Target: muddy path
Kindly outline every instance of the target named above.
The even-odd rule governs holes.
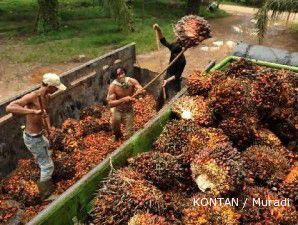
[[[225,18],[210,20],[213,33],[213,38],[206,41],[200,46],[190,49],[186,52],[187,64],[184,74],[185,77],[195,69],[202,69],[208,64],[210,60],[215,60],[219,61],[229,54],[230,54],[236,43],[241,41],[252,44],[258,44],[255,27],[255,22],[253,19],[253,14],[247,13],[233,12],[233,15]],[[11,97],[17,93],[23,91],[36,84],[40,83],[42,74],[48,72],[53,72],[60,74],[85,62],[74,62],[63,64],[52,65],[30,64],[16,64],[8,63],[4,61],[0,61],[0,101]],[[298,38],[298,33],[292,33],[284,24],[284,22],[279,22],[271,25],[265,38],[264,45],[272,47],[285,49],[294,52],[298,52],[298,46],[297,42]],[[160,50],[137,56],[137,63],[142,67],[147,68],[153,71],[160,72],[163,68],[167,66],[169,58],[169,51],[162,47]]]

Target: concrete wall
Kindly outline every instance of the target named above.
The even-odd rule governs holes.
[[[131,44],[90,61],[61,75],[61,81],[69,88],[65,91],[56,93],[51,97],[50,108],[50,115],[52,123],[56,126],[59,126],[67,117],[78,118],[80,110],[85,107],[97,103],[104,104],[106,96],[107,88],[110,82],[110,77],[111,73],[116,67],[121,65],[127,69],[129,75],[131,76],[136,73],[140,73],[135,77],[144,83],[154,75],[149,71],[144,71],[143,73],[141,68],[135,68],[134,65],[136,57],[135,48],[135,43]],[[16,163],[18,158],[26,157],[29,155],[23,143],[22,136],[21,127],[24,123],[24,117],[15,116],[5,113],[5,108],[11,101],[21,97],[25,94],[40,87],[36,86],[31,88],[23,93],[8,100],[0,103],[0,177],[6,175],[15,168]],[[122,60],[116,64],[114,62],[118,59]],[[139,74],[145,74],[143,76]]]

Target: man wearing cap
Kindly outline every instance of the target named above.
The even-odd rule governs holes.
[[[136,79],[126,76],[126,72],[124,68],[120,67],[115,70],[115,71],[112,75],[113,81],[110,86],[108,92],[107,101],[112,113],[111,124],[115,137],[115,141],[120,139],[124,135],[122,135],[120,127],[121,127],[121,122],[124,120],[126,133],[127,137],[130,137],[133,133],[134,112],[132,103],[136,100],[133,96],[136,95],[144,93],[145,91]]]
[[[17,100],[13,101],[6,107],[6,112],[18,115],[26,115],[26,126],[23,135],[24,142],[29,151],[31,152],[35,159],[41,170],[40,175],[40,181],[38,182],[38,186],[40,194],[42,200],[46,199],[54,191],[54,187],[52,181],[52,176],[54,169],[54,165],[51,157],[49,153],[49,142],[47,138],[43,135],[43,128],[46,126],[51,127],[50,124],[49,118],[50,117],[46,116],[46,121],[47,125],[43,124],[42,116],[47,115],[48,109],[49,95],[59,90],[65,90],[66,88],[61,82],[59,76],[55,74],[51,73],[47,73],[43,75],[43,79],[41,87],[37,90],[30,93]],[[41,110],[42,106],[40,104],[39,99],[40,99],[44,108],[45,112]]]

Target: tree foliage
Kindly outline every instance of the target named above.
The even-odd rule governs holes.
[[[282,13],[288,13],[289,16],[294,13],[298,13],[298,1],[296,0],[263,0],[263,1],[262,5],[258,11],[255,16],[257,20],[257,25],[259,40],[261,43],[267,30],[268,24],[270,20],[274,20],[275,19]],[[271,16],[270,15],[270,11],[272,11]]]

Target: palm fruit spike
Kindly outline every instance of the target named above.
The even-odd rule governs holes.
[[[189,164],[190,164],[197,154],[201,153],[206,147],[210,148],[211,149],[215,149],[216,147],[221,145],[225,143],[230,144],[229,138],[225,135],[221,129],[213,128],[205,128],[201,127],[195,134],[191,134],[188,139],[189,139],[189,143],[184,149],[183,153],[183,157],[184,163]]]
[[[230,117],[222,120],[219,124],[219,126],[230,139],[233,143],[236,148],[240,150],[244,150],[245,149],[252,144],[253,140],[255,127],[256,127],[258,122],[257,118],[248,116],[244,114],[244,115],[237,117]]]
[[[218,146],[214,149],[207,148],[197,155],[191,164],[192,176],[201,191],[212,194],[215,196],[222,196],[236,191],[241,188],[242,180],[242,165],[241,156],[237,149],[233,148],[227,143]]]
[[[168,223],[164,217],[159,216],[147,213],[143,214],[137,214],[132,217],[129,222],[128,225],[170,225],[170,223]]]
[[[176,156],[181,155],[183,152],[183,148],[189,144],[189,138],[188,140],[189,135],[194,134],[195,134],[200,127],[195,123],[193,121],[187,120],[186,121],[180,120],[174,120],[168,123],[167,123],[162,132],[154,144],[154,149],[158,151],[165,152],[169,153]]]
[[[213,124],[211,112],[206,102],[202,96],[196,96],[192,97],[188,96],[184,96],[180,98],[173,104],[172,111],[179,119],[191,120],[195,121],[198,125],[205,126],[209,126]]]
[[[243,58],[239,59],[241,60],[238,60],[234,63],[230,64],[225,73],[228,76],[234,78],[242,78],[249,79],[251,80],[255,78],[258,70],[258,67],[250,61]]]
[[[193,197],[193,205],[186,208],[182,211],[182,223],[185,225],[236,225],[241,224],[239,220],[240,216],[233,207],[226,205],[216,205],[216,203],[212,204],[210,200],[210,205],[202,206],[200,202],[203,198],[202,204],[206,204],[206,199],[215,199],[210,196],[200,194]]]
[[[263,184],[276,187],[276,185],[282,181],[290,168],[290,163],[285,154],[284,150],[279,148],[272,148],[268,146],[263,145],[252,146],[242,153],[242,157],[244,162],[244,168],[246,172],[247,179],[250,183],[254,181],[255,183],[259,184]]]
[[[209,100],[208,98],[210,108],[212,109],[214,114],[219,120],[223,118],[234,117],[238,117],[246,113],[252,115],[254,115],[252,104],[250,97],[250,86],[248,82],[244,80],[228,78],[223,82],[214,85],[209,95]]]
[[[107,225],[113,224],[115,225],[126,224],[135,213],[141,211],[161,215],[167,211],[167,205],[163,199],[163,194],[154,186],[143,178],[143,175],[128,168],[124,168],[117,171],[110,175],[104,183],[103,186],[95,197],[92,223],[96,225]]]
[[[199,45],[202,41],[211,37],[211,33],[210,26],[206,20],[201,17],[194,15],[187,15],[189,16],[185,16],[178,21],[174,28],[174,32],[177,37],[179,38],[181,45],[187,48],[192,47]]]
[[[188,93],[192,96],[197,95],[202,95],[206,97],[211,89],[212,85],[211,76],[210,74],[206,74],[200,71],[194,71],[191,75],[187,76],[186,81]]]
[[[298,216],[297,212],[291,201],[287,202],[288,200],[282,197],[279,198],[275,193],[266,188],[257,186],[250,187],[245,187],[241,193],[239,197],[239,209],[242,216],[241,219],[242,224],[269,224],[292,225],[297,225]],[[279,204],[275,206],[274,202],[277,200]],[[286,207],[281,205],[282,200]],[[244,202],[246,203],[244,208]]]
[[[295,163],[297,164],[293,166],[288,174],[280,186],[279,191],[286,197],[287,197],[291,198],[294,202],[296,207],[298,207],[298,163]]]
[[[161,189],[165,189],[170,188],[176,185],[181,181],[187,176],[187,172],[185,168],[180,164],[178,159],[170,154],[150,151],[150,152],[140,154],[137,157],[131,158],[128,161],[130,166],[135,170],[140,173],[144,175],[147,180],[151,181]]]
[[[103,110],[104,112],[104,107],[98,104],[94,104],[94,105],[84,108],[81,112],[80,117],[81,120],[85,118],[90,116],[93,117],[100,119],[102,115]]]
[[[79,124],[81,128],[82,132],[82,136],[84,137],[91,134],[96,133],[102,130],[107,131],[111,130],[110,129],[110,124],[100,123],[101,122],[100,118],[99,120],[89,116],[87,117],[86,117],[82,120],[80,120]]]

